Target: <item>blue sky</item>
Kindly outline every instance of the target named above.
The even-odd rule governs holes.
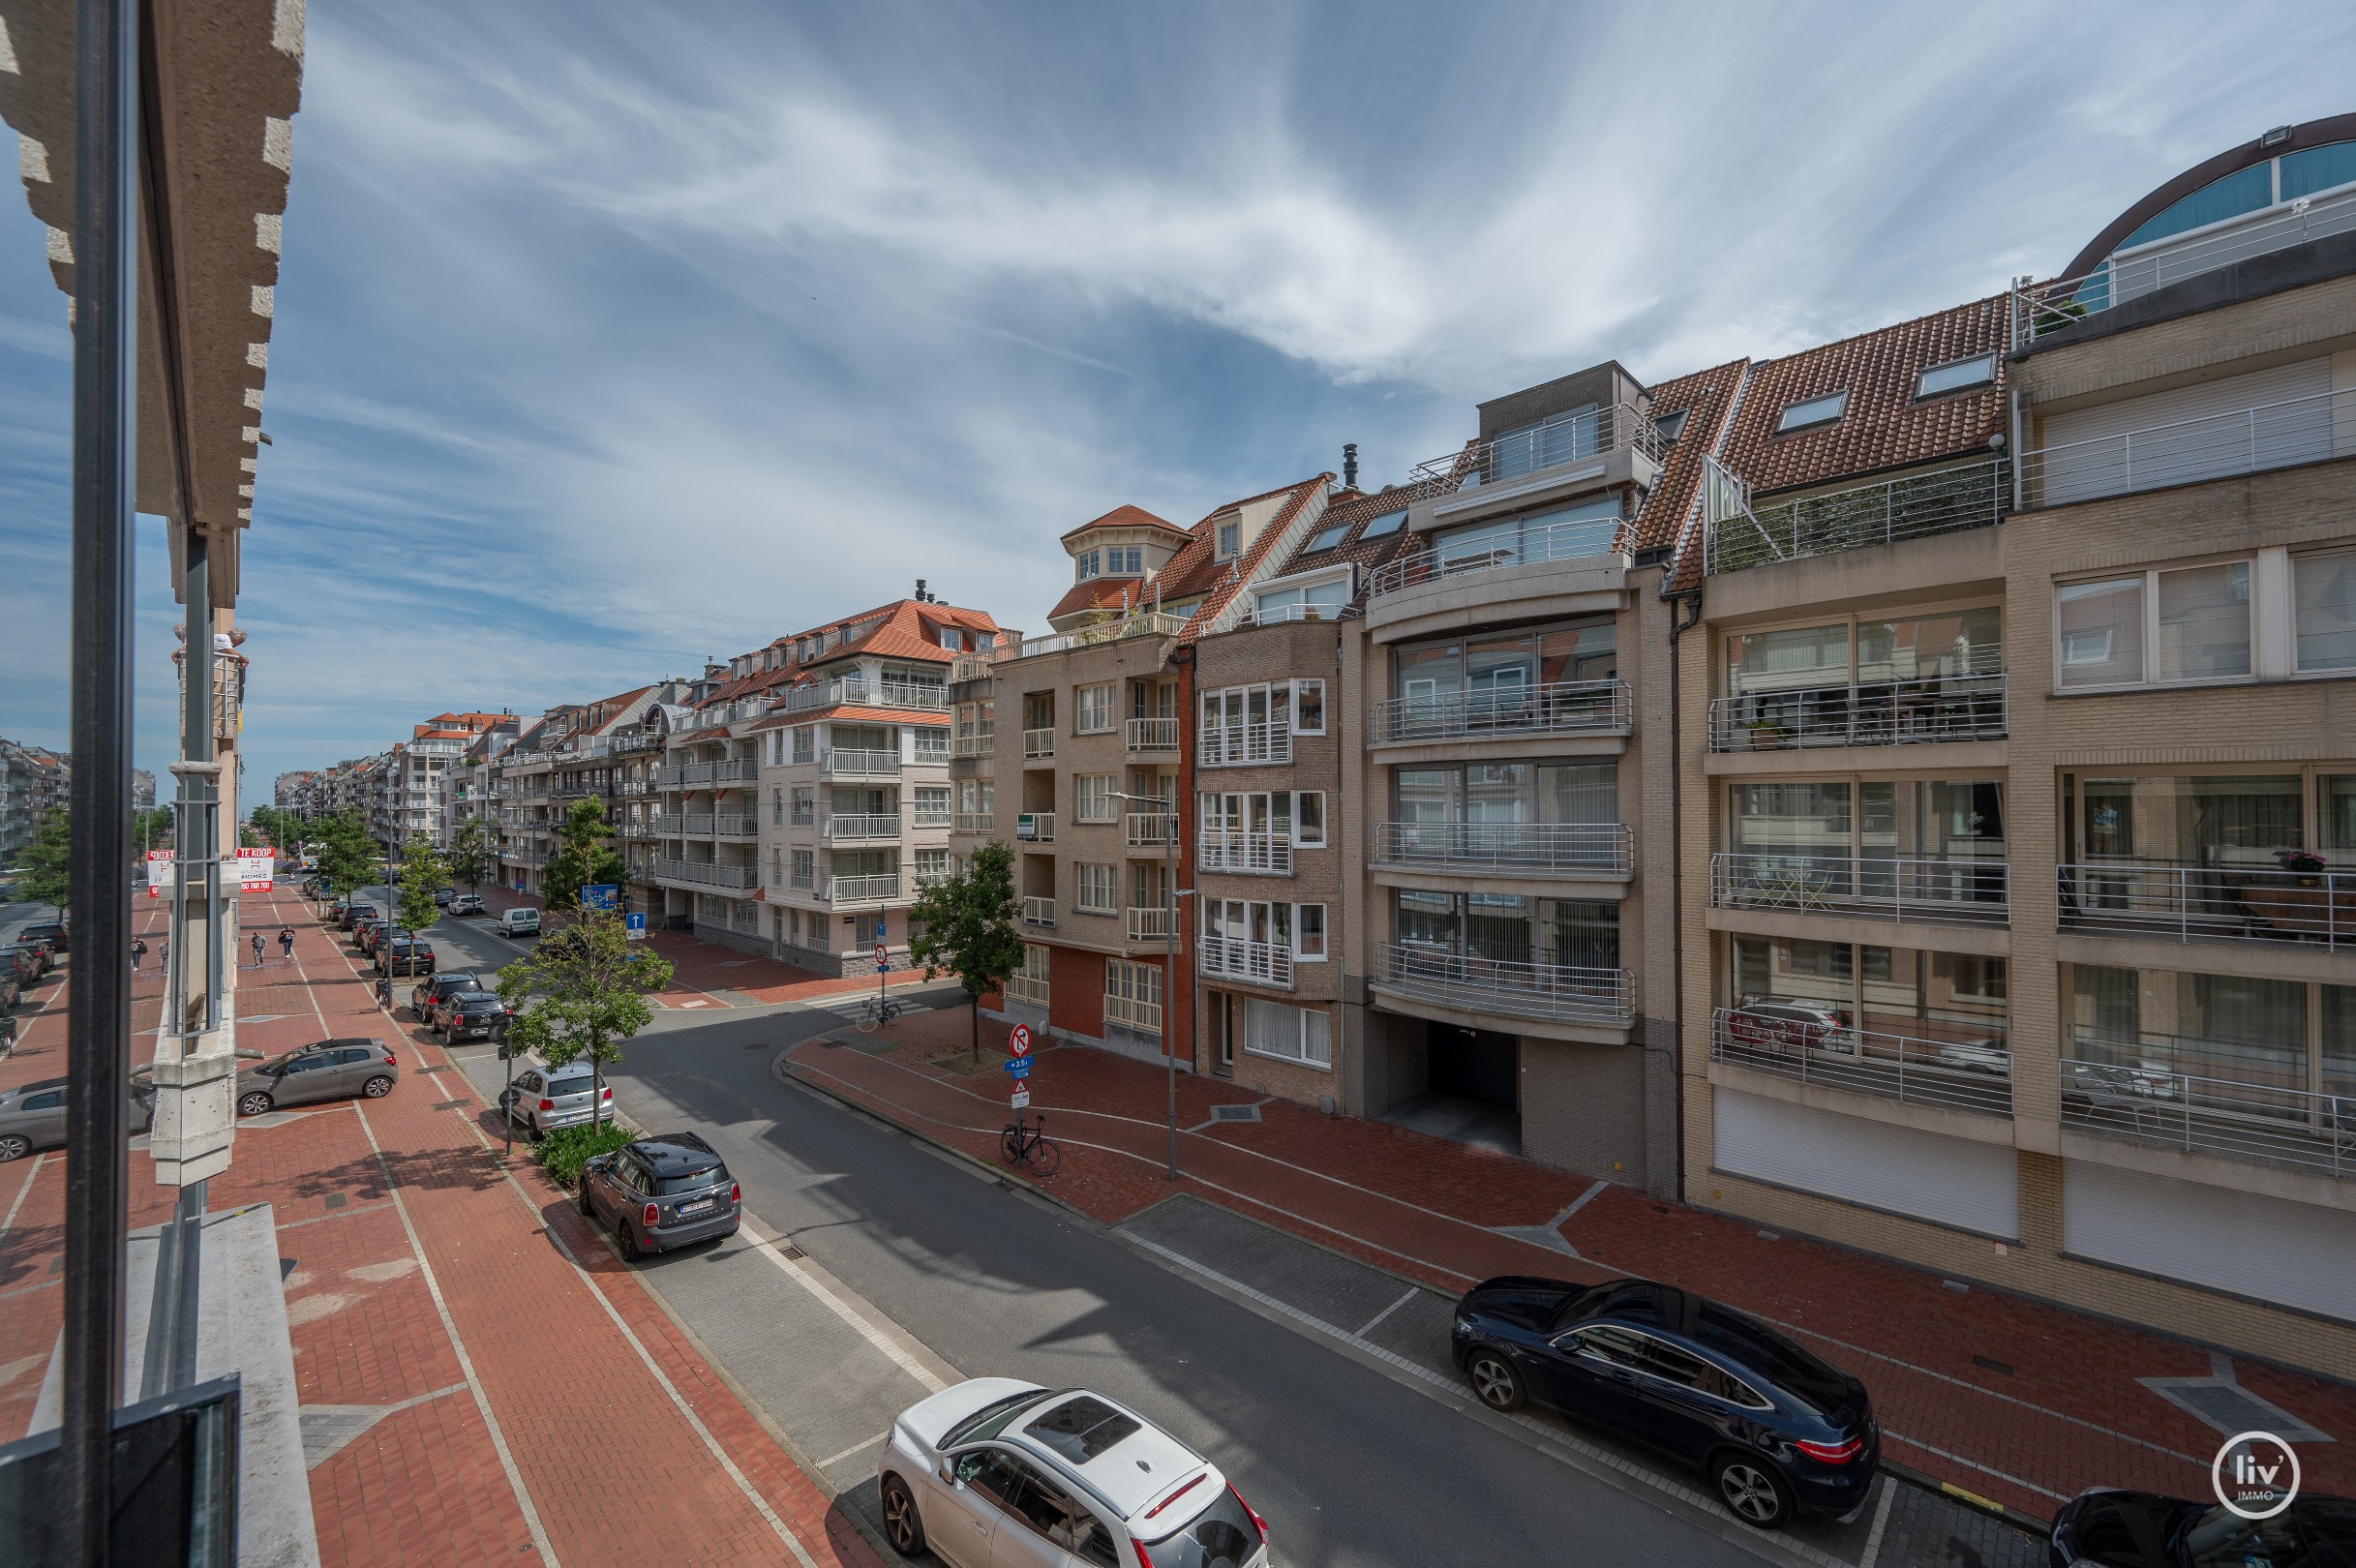
[[[2001,290],[2015,273],[2051,274],[2115,213],[2173,172],[2270,126],[2356,108],[2356,15],[2343,8],[1564,7],[610,6],[312,3],[255,512],[241,613],[255,665],[246,743],[250,801],[277,771],[378,749],[439,709],[538,709],[636,684],[904,594],[921,575],[943,596],[1034,630],[1070,576],[1056,534],[1123,501],[1188,523],[1220,502],[1335,467],[1350,439],[1377,484],[1463,440],[1476,402],[1613,356],[1652,381],[1745,352],[1763,357]],[[40,231],[20,202],[0,202],[0,622],[13,655],[0,736],[64,743],[68,343]],[[160,523],[142,523],[138,751],[159,772],[170,755],[172,634]]]

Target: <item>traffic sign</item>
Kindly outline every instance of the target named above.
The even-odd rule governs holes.
[[[880,945],[887,936],[887,926],[885,921],[879,920],[876,926],[876,937]]]
[[[880,970],[888,963],[888,950],[886,945],[879,941],[876,945],[874,950],[874,958]]]
[[[1011,1097],[1011,1107],[1019,1110],[1027,1108],[1031,1101],[1027,1085],[1017,1083]]]
[[[642,912],[631,912],[625,916],[625,940],[632,942],[639,942],[647,940],[647,915]]]
[[[1034,1065],[1034,1059],[1027,1057],[1012,1057],[1002,1065],[1004,1070],[1017,1080],[1026,1079],[1030,1074]]]
[[[604,884],[600,885],[585,885],[581,890],[581,906],[586,910],[605,912],[617,912],[619,907],[619,885]]]
[[[1009,1049],[1012,1056],[1018,1058],[1027,1057],[1032,1047],[1032,1035],[1027,1025],[1018,1023],[1012,1028],[1009,1039]]]

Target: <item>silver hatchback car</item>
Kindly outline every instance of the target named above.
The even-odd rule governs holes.
[[[578,1061],[553,1068],[528,1058],[529,1065],[518,1068],[511,1086],[501,1090],[499,1105],[509,1120],[523,1126],[535,1138],[554,1129],[590,1122],[593,1109],[602,1106],[599,1119],[612,1117],[612,1088],[603,1085],[601,1097],[589,1064]]]
[[[256,1116],[288,1104],[349,1097],[380,1098],[391,1092],[399,1077],[398,1058],[390,1048],[372,1039],[338,1039],[322,1040],[241,1069],[236,1082],[236,1109],[240,1116]]]

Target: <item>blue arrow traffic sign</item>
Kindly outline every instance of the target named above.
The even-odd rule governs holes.
[[[1010,1058],[1003,1066],[1005,1071],[1011,1076],[1018,1080],[1026,1078],[1030,1075],[1034,1061],[1028,1057]]]

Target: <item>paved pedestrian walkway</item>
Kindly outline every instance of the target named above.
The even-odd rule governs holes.
[[[2039,1519],[2083,1488],[2107,1484],[2207,1496],[2209,1462],[2225,1435],[2140,1380],[2220,1376],[2338,1440],[2301,1447],[2311,1490],[2356,1493],[2356,1389],[2317,1375],[2211,1352],[2182,1341],[1715,1216],[1616,1186],[1382,1123],[1328,1116],[1210,1078],[1179,1078],[1180,1189],[1451,1293],[1490,1274],[1537,1273],[1587,1282],[1624,1274],[1659,1279],[1725,1300],[1783,1328],[1869,1384],[1892,1460],[1938,1481]],[[1051,1046],[1037,1053],[1032,1103],[1068,1156],[1042,1191],[1110,1224],[1169,1194],[1164,1074],[1157,1068],[1096,1049]],[[1000,1130],[1012,1119],[1001,1071],[971,1072],[951,1046],[965,1044],[969,1019],[961,1007],[917,1015],[875,1034],[803,1042],[786,1055],[788,1073],[937,1142],[995,1164]],[[1007,1028],[983,1022],[984,1053],[1003,1062]],[[1254,1106],[1257,1120],[1213,1120],[1215,1105]]]
[[[324,1037],[375,1037],[394,1048],[403,1081],[386,1099],[293,1108],[242,1122],[230,1170],[211,1185],[210,1208],[269,1201],[277,1219],[315,1516],[324,1565],[509,1562],[525,1556],[561,1565],[685,1560],[868,1567],[883,1560],[825,1490],[800,1471],[637,1278],[525,1158],[502,1159],[490,1107],[438,1047],[374,1006],[369,980],[289,888],[242,901],[247,929],[296,928],[295,953],[240,974],[240,1048],[273,1052]],[[22,1434],[58,1329],[64,1159],[52,1152],[0,1173],[0,1441]],[[135,1151],[132,1225],[157,1223],[172,1202]],[[62,1000],[39,1016],[34,1045],[61,1070]],[[153,1030],[161,985],[148,979],[135,992],[135,1028]]]

